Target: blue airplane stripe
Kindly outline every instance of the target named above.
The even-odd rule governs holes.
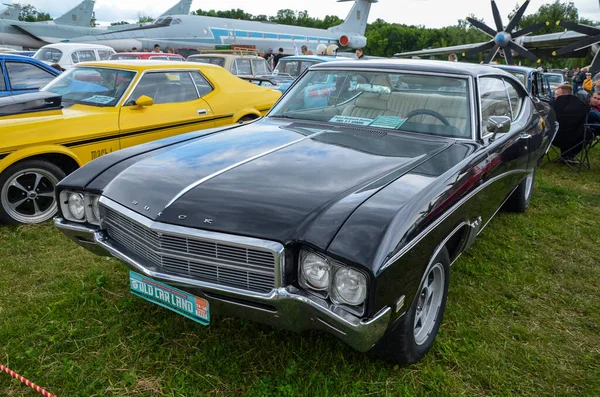
[[[251,37],[256,38],[263,38],[263,33],[253,32],[251,32]]]
[[[277,34],[267,33],[266,34],[266,38],[273,39],[277,39],[278,37],[278,35]]]

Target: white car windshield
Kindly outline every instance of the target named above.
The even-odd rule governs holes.
[[[545,74],[547,77],[550,83],[560,84],[564,82],[564,78],[562,75],[558,74]]]
[[[63,103],[66,107],[73,104],[81,104],[89,106],[105,107],[116,105],[131,83],[136,73],[131,71],[118,70],[105,68],[83,67],[77,67],[66,71],[41,90],[61,95]]]
[[[472,137],[470,120],[468,79],[462,78],[405,73],[361,71],[318,70],[309,72],[287,93],[270,113],[270,117],[297,119],[374,128],[393,129],[437,135],[468,138]]]

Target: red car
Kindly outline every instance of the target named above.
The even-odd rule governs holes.
[[[184,57],[178,54],[168,53],[142,52],[123,52],[121,53],[115,53],[110,56],[109,60],[124,60],[139,59],[162,60],[181,61],[185,61]]]

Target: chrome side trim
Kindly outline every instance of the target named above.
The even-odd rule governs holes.
[[[322,133],[316,133],[311,135],[305,136],[299,139],[274,148],[238,162],[205,177],[199,180],[192,183],[184,188],[173,197],[165,207],[164,209],[166,209],[185,194],[199,185],[224,173],[238,167],[262,157],[275,152],[283,149],[305,140],[310,139],[315,136],[316,136]]]
[[[444,213],[444,215],[439,218],[413,239],[390,259],[386,261],[384,265],[380,269],[380,271],[385,269],[397,260],[416,245],[418,243],[436,227],[458,209],[462,205],[482,190],[495,182],[509,175],[520,173],[527,174],[527,170],[521,169],[509,171],[500,175],[495,176],[479,186],[463,198],[457,203]]]

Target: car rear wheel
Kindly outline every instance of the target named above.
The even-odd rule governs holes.
[[[420,360],[431,348],[439,329],[442,320],[447,298],[450,263],[448,250],[444,247],[431,262],[424,275],[418,290],[418,294],[413,301],[408,311],[393,328],[389,329],[373,349],[372,353],[380,357],[401,365],[413,364]]]
[[[513,212],[521,213],[525,212],[529,205],[532,195],[536,172],[536,168],[534,168],[518,186],[517,188],[511,195],[506,202],[504,206],[506,210]]]
[[[65,177],[65,173],[56,165],[42,160],[27,160],[15,164],[6,169],[0,176],[0,222],[11,224],[31,224],[44,222],[52,218],[57,212],[57,203],[55,197],[55,188],[59,181]]]

